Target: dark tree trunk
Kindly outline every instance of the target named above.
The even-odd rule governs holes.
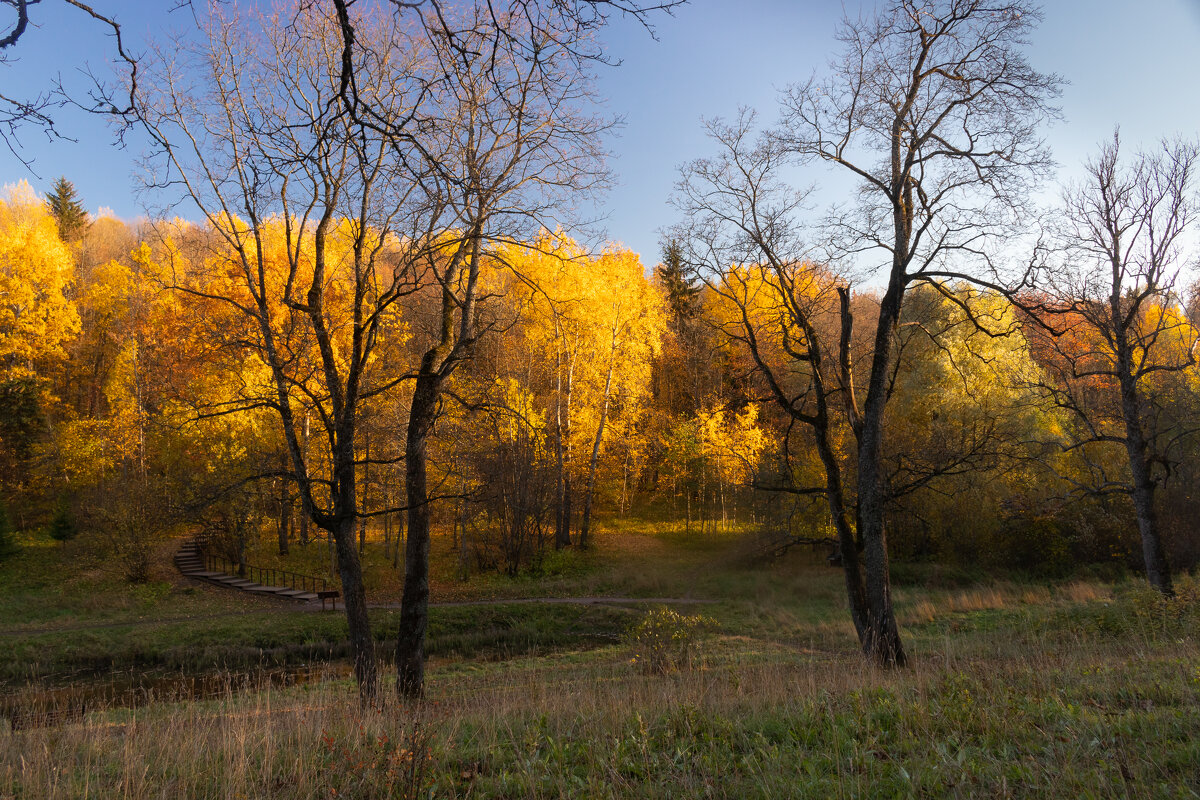
[[[278,530],[278,547],[279,555],[284,556],[288,555],[291,524],[292,499],[290,489],[289,478],[281,476],[280,481]],[[280,452],[281,471],[286,472],[288,465],[288,459],[286,451]]]
[[[1147,454],[1149,444],[1141,423],[1141,404],[1133,371],[1133,350],[1123,330],[1117,329],[1117,364],[1121,396],[1121,409],[1126,432],[1125,441],[1132,482],[1131,494],[1142,544],[1144,563],[1147,579],[1152,586],[1165,596],[1172,596],[1174,592],[1171,573],[1159,531],[1154,503],[1156,486]],[[1113,315],[1119,323],[1122,319],[1120,296],[1113,299]]]
[[[348,625],[354,672],[362,702],[367,703],[374,700],[378,692],[378,675],[374,649],[374,642],[371,634],[361,568],[355,542],[357,520],[355,515],[349,514],[336,523],[336,530],[331,532],[337,554],[338,571],[341,582],[343,600]]]
[[[555,548],[560,549],[571,546],[571,487],[567,464],[569,459],[570,441],[571,394],[572,390],[574,358],[570,358],[566,382],[565,397],[562,382],[562,356],[560,347],[557,370],[558,391],[556,393],[556,459],[557,463],[556,488],[557,495],[555,537]]]
[[[302,503],[299,516],[299,525],[298,538],[302,547],[306,549],[310,538],[309,527],[310,521],[308,512]],[[302,429],[302,436],[299,443],[301,456],[300,463],[306,463],[308,456],[308,447],[310,432],[310,419],[306,412]],[[310,490],[306,484],[298,487],[302,496]],[[302,481],[305,477],[298,472]]]
[[[829,441],[827,419],[823,398],[818,394],[818,419],[826,421],[824,428],[818,427],[815,439],[826,477],[827,499],[838,540],[838,549],[843,569],[850,613],[860,642],[865,646],[870,625],[867,598],[857,545],[845,505],[845,495],[840,465]]]
[[[280,479],[279,513],[278,526],[278,547],[279,555],[284,556],[289,555],[289,545],[291,522],[292,499],[290,493],[288,479]]]
[[[1172,576],[1159,531],[1154,503],[1155,485],[1150,477],[1148,469],[1143,469],[1141,477],[1138,470],[1134,470],[1134,480],[1142,482],[1135,486],[1132,494],[1142,546],[1147,578],[1151,585],[1164,595],[1169,597],[1174,595]]]
[[[867,395],[863,410],[858,445],[858,522],[863,551],[867,608],[866,626],[859,636],[865,654],[880,666],[904,666],[907,658],[899,635],[890,592],[890,571],[885,528],[885,508],[887,497],[887,485],[883,462],[883,434],[891,346],[899,318],[903,288],[900,282],[903,270],[893,268],[893,281],[881,302]]]
[[[397,526],[393,548],[392,563],[393,569],[399,569],[403,562],[400,557],[401,549],[406,543],[406,519],[404,515],[400,515],[397,519]]]
[[[430,547],[430,508],[427,491],[427,439],[435,419],[437,403],[442,378],[433,370],[434,354],[427,353],[415,385],[406,437],[406,482],[408,509],[408,527],[405,554],[406,573],[404,581],[396,655],[397,691],[402,697],[420,697],[423,692],[426,629],[428,621],[429,581],[428,559]]]
[[[565,542],[565,546],[569,546],[571,542],[570,533],[572,525],[573,511],[573,492],[569,473],[563,476],[563,489],[561,503],[559,510],[559,523],[562,531],[561,540]]]
[[[370,474],[370,442],[369,431],[363,430],[364,451],[363,482],[361,504],[360,508],[364,514],[368,506],[368,497]],[[367,528],[367,517],[363,516],[359,518],[358,537],[358,547],[360,555],[365,553],[365,547]]]

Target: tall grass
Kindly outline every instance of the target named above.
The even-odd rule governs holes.
[[[627,797],[1200,797],[1200,591],[1194,578],[1181,577],[1179,598],[1166,602],[1138,582],[1045,585],[1001,582],[898,586],[896,602],[915,666],[901,671],[877,671],[862,661],[847,614],[840,575],[804,552],[752,568],[729,558],[738,544],[733,536],[686,537],[667,525],[600,529],[593,552],[572,555],[557,575],[532,579],[473,578],[463,595],[618,594],[707,598],[718,602],[691,609],[715,618],[720,631],[697,655],[664,674],[647,674],[630,662],[636,652],[612,643],[637,615],[627,610],[529,604],[434,609],[428,699],[422,704],[359,709],[353,686],[337,678],[296,686],[229,684],[197,700],[153,696],[134,709],[87,705],[43,727],[30,715],[11,731],[0,721],[0,798]],[[24,658],[59,656],[75,664],[72,648],[167,664],[229,658],[219,644],[281,654],[345,639],[340,616],[293,613],[103,629],[86,635],[16,634],[3,640]],[[394,637],[394,611],[382,610],[374,619],[379,637]],[[82,591],[71,590],[71,613],[83,615]],[[165,613],[170,597],[146,606],[148,613]],[[121,601],[121,616],[137,606],[132,595]],[[53,602],[50,588],[41,588],[41,602]]]
[[[947,636],[941,628],[911,636],[915,667],[900,671],[876,671],[851,649],[812,650],[784,641],[726,633],[690,669],[650,676],[629,663],[630,652],[620,647],[492,662],[454,662],[433,668],[425,704],[359,710],[352,687],[341,680],[290,688],[266,687],[190,703],[163,703],[131,711],[95,711],[65,726],[14,731],[0,740],[0,795],[26,798],[305,797],[978,797],[1195,796],[1200,790],[1200,647],[1193,636],[1200,608],[1156,606],[1135,588],[1074,603],[1088,592],[1067,588],[1027,594],[1008,586],[997,595],[951,596],[952,612],[969,619],[994,613],[998,596],[1044,618],[1036,630],[1018,613]],[[1126,622],[1122,632],[1109,631],[1109,613]],[[1164,628],[1164,613],[1179,625]]]

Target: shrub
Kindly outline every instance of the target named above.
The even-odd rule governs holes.
[[[666,607],[657,607],[647,612],[643,618],[628,630],[625,641],[633,650],[632,663],[648,674],[662,674],[672,670],[689,668],[699,654],[703,641],[716,627],[716,621],[701,615],[682,615]]]
[[[1001,565],[1025,571],[1041,577],[1060,577],[1067,574],[1073,565],[1071,550],[1070,532],[1055,519],[1047,518],[1015,518],[1003,524],[996,538],[995,546]]]
[[[162,479],[134,475],[119,477],[115,476],[88,489],[82,499],[84,532],[93,535],[108,545],[111,561],[123,571],[125,579],[131,583],[143,583],[149,580],[151,555],[160,537],[171,521],[166,488]]]
[[[418,716],[406,724],[402,720],[393,726],[384,726],[384,731],[368,731],[364,725],[339,735],[326,731],[322,732],[322,774],[326,792],[321,796],[370,799],[377,798],[398,798],[402,800],[415,800],[433,795],[431,768],[433,760],[431,723]],[[385,729],[393,727],[394,738]]]
[[[1194,633],[1200,624],[1200,581],[1195,577],[1182,573],[1175,577],[1175,595],[1166,597],[1145,582],[1139,582],[1127,593],[1133,615],[1141,624],[1144,632],[1171,637],[1184,636]]]

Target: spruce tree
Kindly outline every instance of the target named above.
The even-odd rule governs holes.
[[[0,502],[0,559],[3,559],[17,552],[19,548],[15,536],[6,508],[1,500]]]
[[[698,311],[698,301],[701,287],[688,275],[683,259],[681,247],[676,240],[669,240],[663,245],[662,262],[657,268],[657,274],[666,291],[676,333],[682,333],[686,323],[695,317]]]
[[[61,503],[50,525],[49,532],[50,537],[56,541],[64,542],[75,538],[78,533],[78,529],[68,507]]]
[[[89,225],[89,216],[78,197],[74,185],[64,177],[58,178],[46,200],[48,210],[56,220],[61,238],[64,242],[71,243],[79,240]]]

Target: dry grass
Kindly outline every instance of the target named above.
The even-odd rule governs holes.
[[[524,655],[443,655],[431,665],[428,703],[361,711],[353,687],[341,679],[294,687],[246,688],[191,702],[156,701],[134,710],[95,708],[64,725],[0,731],[0,797],[41,798],[624,797],[1003,797],[1200,796],[1200,644],[1200,604],[1196,581],[1181,580],[1181,601],[1164,604],[1136,584],[1115,587],[1088,581],[1048,586],[1001,582],[959,589],[905,588],[896,595],[913,667],[898,671],[873,670],[858,656],[838,573],[801,553],[764,567],[730,563],[737,539],[730,536],[681,537],[670,525],[600,529],[595,550],[555,575],[515,580],[472,580],[463,594],[692,594],[720,601],[702,609],[722,626],[692,669],[647,676],[630,664],[631,651],[619,646]],[[564,608],[528,605],[504,610],[460,609],[440,622],[443,637],[470,636],[500,621],[570,648],[554,626],[568,616]],[[611,625],[607,616],[574,614],[565,628]],[[230,636],[250,636],[249,627],[227,627]]]
[[[915,666],[898,672],[871,669],[850,649],[821,650],[753,636],[726,635],[711,643],[699,667],[665,675],[646,675],[631,667],[621,647],[494,662],[448,662],[432,670],[428,703],[359,711],[352,686],[343,681],[226,694],[203,702],[158,704],[134,711],[96,711],[68,726],[14,731],[0,742],[0,795],[25,798],[332,797],[816,797],[959,796],[968,797],[1187,796],[1200,791],[1194,767],[1200,748],[1200,648],[1192,638],[1079,635],[1066,640],[1030,632],[1016,615],[1011,625],[941,637],[911,637]],[[1003,587],[922,600],[967,618],[1020,603],[1058,625],[1082,629],[1103,600],[1074,603],[1071,597],[1105,597],[1105,587],[1048,590]]]
[[[909,625],[928,623],[956,614],[1036,606],[1061,607],[1065,605],[1111,601],[1113,592],[1110,586],[1092,582],[1076,581],[1061,586],[1023,585],[1004,582],[953,592],[936,592],[922,591],[920,599],[911,599],[908,593],[899,593],[901,610],[899,614],[901,623]]]

